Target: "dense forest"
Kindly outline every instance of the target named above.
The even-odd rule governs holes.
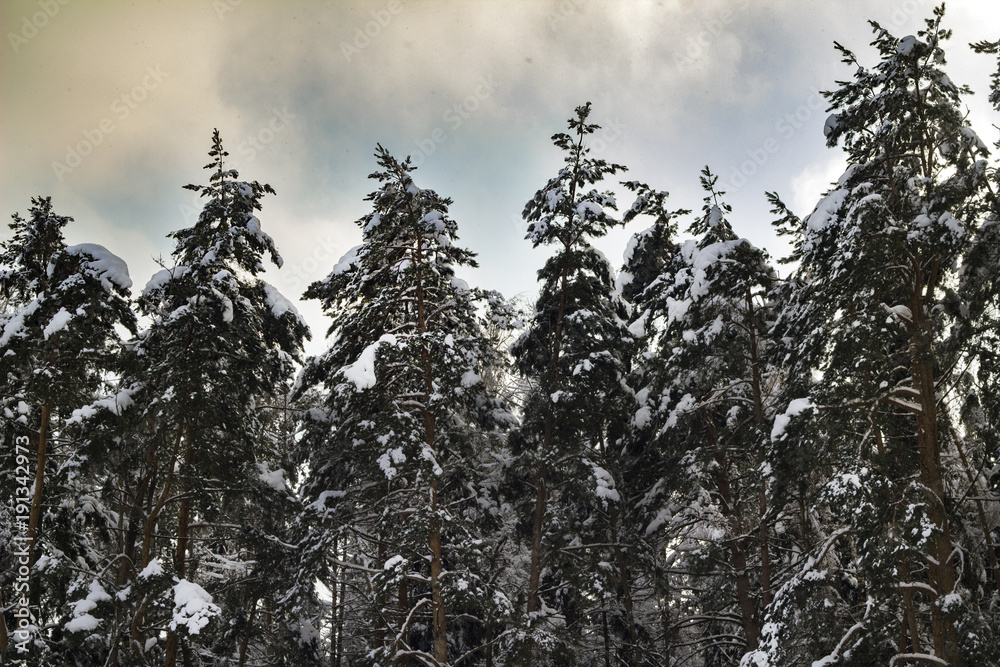
[[[824,93],[831,113],[824,130],[829,148],[844,151],[848,166],[805,219],[794,215],[775,192],[766,194],[791,255],[776,261],[738,233],[743,223],[710,169],[702,171],[703,204],[673,206],[665,190],[625,178],[626,167],[594,156],[590,104],[580,106],[552,141],[565,163],[524,206],[528,242],[546,254],[533,304],[518,302],[459,278],[476,256],[460,244],[448,197],[416,184],[413,165],[378,146],[369,213],[357,221],[363,241],[306,290],[330,318],[326,352],[306,359],[307,326],[290,301],[259,276],[280,254],[258,218],[271,186],[238,180],[217,130],[212,138],[207,185],[188,185],[205,203],[196,223],[174,233],[171,259],[136,293],[124,261],[100,244],[66,245],[62,229],[73,221],[37,196],[0,247],[0,608],[0,662],[13,665],[464,666],[982,666],[1000,663],[1000,170],[986,143],[969,125],[961,98],[971,92],[945,75],[943,7],[916,36],[897,37],[873,22],[875,62],[867,64],[838,44],[848,75]],[[613,227],[640,222],[617,268],[592,244]],[[970,45],[985,58],[997,58],[1000,41]],[[986,94],[1000,112],[1000,68]]]

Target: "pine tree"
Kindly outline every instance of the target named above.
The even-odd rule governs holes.
[[[954,665],[979,664],[986,659],[996,630],[981,612],[979,547],[968,539],[972,509],[957,489],[969,483],[954,464],[959,447],[955,401],[945,398],[961,384],[962,354],[947,338],[963,318],[957,270],[984,225],[979,202],[985,183],[986,148],[967,124],[959,105],[963,92],[941,69],[948,32],[940,27],[943,6],[917,35],[897,38],[872,21],[880,61],[872,70],[860,65],[854,54],[837,44],[845,62],[855,68],[854,78],[827,96],[835,112],[825,125],[828,145],[844,144],[849,168],[801,225],[794,255],[800,263],[794,291],[777,328],[786,344],[792,378],[815,377],[806,398],[791,399],[773,435],[798,451],[802,471],[816,480],[809,515],[824,518],[806,562],[775,596],[764,649],[745,658],[746,664],[772,664],[821,659],[827,664],[920,661]],[[809,615],[824,632],[812,632],[794,619]]]
[[[633,419],[640,458],[646,461],[644,508],[648,533],[660,533],[658,543],[674,552],[665,576],[678,569],[687,585],[704,592],[689,613],[677,619],[708,664],[731,662],[742,653],[733,643],[740,627],[746,647],[757,648],[762,608],[767,606],[771,588],[770,526],[767,517],[767,450],[764,425],[769,419],[776,373],[767,361],[768,295],[775,277],[765,253],[735,234],[726,216],[732,211],[716,188],[717,178],[705,169],[700,180],[707,194],[702,215],[688,230],[699,238],[674,245],[672,256],[661,259],[653,255],[661,268],[638,298],[645,307],[639,320],[654,329],[653,351],[644,359],[637,395],[640,406]]]
[[[237,172],[225,168],[226,151],[216,130],[212,142],[209,185],[188,187],[208,200],[195,226],[175,232],[174,266],[154,274],[139,299],[140,312],[152,322],[129,347],[121,383],[135,405],[125,411],[111,435],[124,451],[116,480],[124,525],[117,559],[126,574],[96,584],[115,592],[115,616],[122,630],[116,636],[126,651],[112,645],[113,658],[140,660],[161,650],[157,637],[165,630],[164,665],[173,666],[180,650],[189,664],[194,651],[210,651],[214,640],[227,650],[222,624],[245,611],[221,607],[212,591],[246,589],[253,578],[241,578],[260,556],[252,547],[265,526],[241,527],[253,517],[252,508],[266,506],[268,494],[281,502],[275,471],[261,467],[260,454],[266,450],[259,402],[283,393],[308,329],[289,301],[257,276],[263,269],[264,252],[280,267],[281,258],[256,216],[263,194],[274,193],[270,186],[239,181]],[[243,600],[253,609],[254,595],[245,591]],[[272,583],[269,600],[277,599]]]
[[[590,242],[623,222],[612,215],[617,208],[613,194],[592,187],[625,168],[591,156],[586,139],[600,127],[589,122],[590,104],[578,107],[568,124],[570,132],[553,135],[553,143],[566,153],[565,166],[526,205],[522,216],[529,223],[527,237],[534,246],[549,245],[556,249],[538,274],[541,286],[533,317],[524,333],[512,346],[516,370],[532,384],[523,409],[523,426],[513,435],[512,444],[521,471],[534,495],[533,507],[522,510],[522,516],[531,518],[526,610],[528,625],[522,649],[524,665],[532,663],[539,651],[552,661],[573,661],[591,601],[604,599],[607,588],[621,590],[632,651],[638,650],[628,574],[623,559],[605,556],[596,544],[616,545],[621,501],[613,452],[619,447],[632,400],[623,386],[634,339],[626,327],[627,308],[615,290],[615,275],[608,261]],[[600,562],[617,562],[610,578],[601,574]]]
[[[500,295],[473,289],[454,274],[457,267],[475,266],[474,254],[456,245],[457,224],[447,216],[451,200],[414,184],[410,160],[399,162],[380,146],[375,154],[380,170],[371,175],[381,186],[366,198],[374,210],[359,220],[364,242],[344,256],[326,279],[312,284],[304,296],[319,299],[333,320],[331,349],[308,363],[299,382],[302,388],[323,385],[325,404],[308,412],[305,423],[309,476],[304,482],[311,520],[320,523],[304,541],[307,554],[358,574],[367,619],[354,619],[369,639],[368,665],[415,659],[441,665],[481,651],[488,618],[509,615],[507,597],[493,585],[491,566],[497,548],[489,528],[497,528],[497,498],[483,482],[483,465],[496,465],[489,454],[494,431],[512,423],[512,415],[485,388],[481,378],[496,362],[478,307],[485,301],[488,315],[505,311]]]
[[[32,576],[31,603],[36,608],[35,627],[44,629],[36,638],[38,661],[57,660],[62,651],[60,619],[65,620],[66,591],[74,566],[95,566],[88,528],[105,529],[106,513],[91,503],[80,480],[89,470],[72,428],[74,411],[90,402],[106,385],[119,342],[116,324],[135,331],[135,319],[129,304],[130,280],[125,262],[97,244],[64,245],[62,228],[73,219],[54,213],[50,198],[35,197],[27,220],[15,214],[12,221],[13,238],[2,245],[0,287],[14,310],[0,320],[0,375],[4,378],[1,402],[4,441],[33,443],[32,466],[15,465],[15,448],[4,449],[3,486],[15,498],[15,471],[33,468],[33,493],[30,499],[30,516],[24,531],[26,558],[21,561],[45,576]],[[20,488],[30,488],[28,475],[18,475]],[[11,555],[20,545],[12,542],[3,547]]]

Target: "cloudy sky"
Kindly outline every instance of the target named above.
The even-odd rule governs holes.
[[[99,242],[126,259],[138,290],[172,249],[166,233],[191,224],[199,208],[184,184],[205,182],[211,131],[218,127],[241,177],[272,184],[278,195],[266,199],[260,218],[286,258],[285,268],[266,277],[293,299],[361,238],[354,221],[365,213],[376,142],[399,156],[414,155],[417,184],[451,197],[463,244],[479,253],[481,268],[466,277],[480,286],[531,296],[544,254],[523,240],[522,206],[559,168],[561,156],[549,141],[580,103],[594,102],[593,119],[604,127],[594,148],[603,157],[630,166],[629,176],[669,191],[675,207],[700,208],[698,172],[708,164],[726,183],[736,231],[779,256],[786,250],[771,234],[764,190],[776,190],[803,216],[844,167],[841,153],[824,147],[822,129],[827,113],[818,92],[851,75],[832,47],[835,39],[873,65],[869,17],[899,36],[916,33],[933,6],[931,0],[482,0],[383,0],[344,2],[242,0],[131,2],[68,0],[2,0],[0,191],[3,215],[26,211],[33,195],[52,195],[57,212],[76,218],[66,232],[69,242]],[[973,125],[990,144],[1000,121],[985,102],[992,60],[969,52],[968,42],[1000,37],[1000,4],[991,0],[954,0],[948,4],[947,26],[955,30],[948,54],[950,76],[979,92],[967,100]],[[315,327],[311,352],[320,349],[326,323],[313,303],[300,308]],[[618,230],[598,245],[618,264],[629,230]]]

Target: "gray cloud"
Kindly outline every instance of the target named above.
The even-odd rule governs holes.
[[[548,141],[578,104],[591,99],[597,121],[616,129],[603,154],[631,166],[632,176],[671,190],[676,206],[699,207],[697,172],[706,163],[732,185],[734,173],[745,178],[730,194],[740,232],[781,253],[768,225],[764,189],[778,189],[804,210],[836,173],[839,155],[823,146],[824,110],[817,105],[816,91],[850,75],[832,48],[833,39],[870,56],[868,16],[900,35],[916,32],[933,5],[929,0],[752,1],[733,0],[613,2],[600,0],[289,2],[218,0],[211,2],[110,3],[66,2],[26,39],[20,34],[41,8],[40,0],[7,0],[2,4],[3,54],[0,191],[6,212],[24,211],[33,194],[51,194],[59,211],[78,219],[70,235],[105,244],[128,259],[137,285],[155,268],[150,255],[170,253],[166,232],[190,223],[196,203],[181,185],[201,182],[211,129],[218,126],[241,176],[273,184],[279,195],[266,200],[262,218],[298,277],[271,272],[271,280],[295,297],[303,281],[320,278],[336,258],[321,266],[316,250],[332,255],[358,243],[353,221],[363,214],[375,142],[419,160],[418,181],[456,199],[454,210],[465,243],[482,254],[476,281],[510,292],[531,291],[542,256],[520,238],[517,219],[524,201],[558,168],[560,156]],[[1000,10],[972,0],[948,3],[953,78],[985,91],[991,61],[967,53],[967,41],[996,37],[985,30],[1000,23]],[[970,98],[974,124],[987,134],[994,119],[981,96]],[[619,257],[627,232],[618,232],[601,245],[613,259]],[[69,172],[53,167],[86,150]]]

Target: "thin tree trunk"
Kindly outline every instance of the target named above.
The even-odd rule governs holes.
[[[331,592],[330,640],[330,667],[337,667],[338,656],[337,645],[337,615],[339,606],[338,595],[338,585],[339,569],[337,565],[333,565],[332,571]],[[339,559],[338,546],[339,539],[334,537],[332,548],[335,558]]]
[[[433,632],[434,655],[436,660],[443,664],[447,663],[447,622],[442,591],[441,578],[443,570],[441,536],[440,524],[436,524],[433,528],[430,541],[431,559],[431,578],[433,621],[434,634]],[[436,513],[438,505],[438,485],[436,480],[431,483],[431,508],[432,514]]]
[[[539,594],[541,563],[541,545],[542,531],[547,505],[547,490],[548,470],[543,466],[535,474],[536,493],[532,533],[532,545],[529,567],[529,586],[526,610],[529,617],[539,610],[540,603]],[[554,388],[559,375],[558,365],[561,354],[561,340],[567,304],[568,268],[565,260],[561,266],[560,281],[559,306],[556,315],[555,330],[552,338],[547,383],[546,389],[551,392]],[[550,402],[547,407],[541,452],[546,453],[551,449],[554,432],[554,415]],[[575,213],[575,197],[580,166],[578,157],[574,167],[574,175],[571,181],[568,200],[570,208],[567,214],[567,227],[572,226]],[[531,667],[534,657],[534,642],[529,632],[522,661],[525,667]],[[579,157],[584,135],[580,133],[577,143],[577,154]],[[564,243],[564,252],[568,252],[572,241],[567,239]]]
[[[748,651],[755,650],[758,646],[760,630],[756,615],[756,610],[752,597],[752,590],[748,567],[745,541],[743,536],[743,528],[738,507],[738,501],[728,474],[728,462],[718,446],[716,428],[709,419],[706,423],[711,446],[718,468],[713,474],[722,504],[722,513],[729,518],[734,536],[730,543],[730,550],[735,579],[738,605],[740,610],[741,622],[745,635]]]
[[[9,642],[9,637],[5,614],[0,613],[0,667],[3,665],[3,657],[6,653]],[[3,592],[0,588],[0,609],[3,609]]]
[[[342,667],[343,655],[343,636],[344,622],[346,611],[345,607],[346,587],[346,570],[341,571],[340,592],[340,605],[337,614],[337,641],[336,656],[337,658],[335,667]],[[346,556],[346,549],[343,554]]]
[[[763,380],[760,365],[759,343],[757,338],[755,306],[752,293],[748,292],[745,298],[747,316],[746,325],[749,336],[750,355],[754,404],[754,423],[757,430],[762,431],[764,423],[763,398]],[[758,494],[759,512],[759,531],[761,562],[761,590],[762,607],[765,611],[769,607],[771,599],[771,568],[769,550],[769,526],[765,518],[767,513],[766,480],[762,480]],[[763,463],[764,449],[761,447],[758,464]]]
[[[430,581],[432,600],[432,631],[434,658],[442,664],[447,663],[447,619],[441,581],[443,570],[441,534],[441,526],[437,517],[439,484],[435,478],[430,485],[430,503],[431,514],[434,518],[429,539],[429,546],[431,554],[430,571]],[[424,368],[424,404],[425,444],[431,451],[436,453],[436,431],[435,416],[427,409],[434,389],[433,367],[429,351],[425,345],[421,350],[421,354]],[[422,271],[418,277],[417,295],[418,319],[417,324],[419,329],[423,334],[429,330],[425,311],[423,278]],[[416,250],[418,266],[423,266],[423,253],[421,240],[418,236]]]
[[[189,539],[190,509],[190,501],[186,494],[190,488],[189,476],[182,478],[181,499],[178,512],[177,541],[174,558],[174,565],[176,576],[180,579],[186,578],[186,558]],[[176,633],[168,630],[165,651],[164,667],[175,667],[177,654],[179,646],[179,639]],[[190,475],[193,458],[193,448],[190,441],[186,441],[184,461],[186,474]]]
[[[240,644],[239,651],[239,658],[238,667],[245,667],[249,642],[252,633],[254,617],[258,600],[254,600],[252,604],[248,615],[246,632],[245,632]]]
[[[49,400],[42,408],[41,421],[39,429],[34,490],[31,504],[27,536],[29,543],[29,568],[34,566],[37,556],[36,549],[38,537],[40,530],[45,470],[47,459],[47,452],[49,425],[52,409],[52,404]]]
[[[922,647],[920,642],[912,590],[906,587],[902,590],[904,605],[904,612],[905,614],[904,625],[909,635],[913,652],[918,653],[922,653]],[[910,582],[911,572],[911,567],[909,561],[904,559],[900,569],[903,577],[906,582]]]
[[[975,501],[977,512],[983,531],[988,560],[993,574],[996,591],[1000,594],[1000,571],[996,553],[997,545],[992,542],[992,533],[986,516],[977,481],[970,468],[969,463],[961,443],[956,433],[952,432],[952,437],[960,457],[973,494],[976,498]]]
[[[642,662],[642,658],[637,627],[635,623],[630,579],[623,551],[618,540],[617,511],[613,505],[610,512],[611,540],[616,558],[619,574],[619,583],[622,589],[623,604],[630,638],[631,646],[629,653],[632,665],[638,667]]]

